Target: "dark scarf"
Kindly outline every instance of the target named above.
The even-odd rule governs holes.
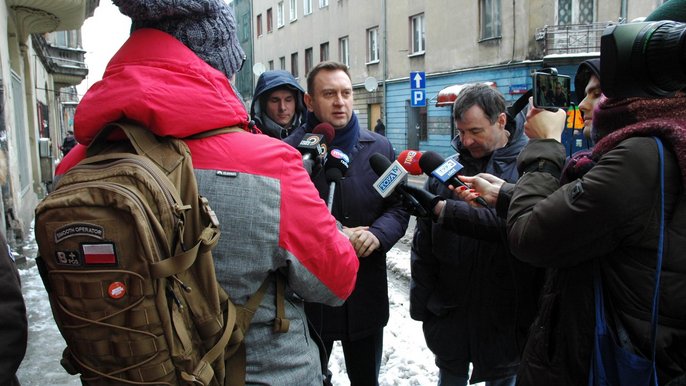
[[[341,150],[349,156],[351,157],[354,146],[358,143],[360,134],[360,129],[357,118],[355,113],[353,112],[350,120],[344,128],[338,129],[335,130],[335,136],[330,146],[332,148],[337,148]],[[320,122],[313,112],[308,112],[307,117],[307,132],[311,132]]]
[[[640,98],[611,99],[603,97],[594,112],[592,137],[596,139],[596,144],[590,152],[585,152],[572,157],[563,171],[562,181],[567,182],[580,177],[593,167],[604,154],[615,148],[621,142],[632,137],[646,137],[655,136],[660,138],[675,153],[681,170],[683,187],[686,187],[686,95],[667,98],[658,98],[654,99]]]

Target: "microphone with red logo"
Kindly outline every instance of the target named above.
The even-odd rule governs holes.
[[[326,122],[318,124],[313,130],[312,133],[306,133],[296,148],[302,153],[303,165],[309,175],[311,175],[316,162],[321,162],[323,158],[325,158],[328,150],[328,146],[335,136],[335,130],[331,124]]]
[[[429,176],[433,176],[442,183],[447,186],[452,185],[456,187],[460,186],[469,187],[456,177],[458,173],[463,167],[457,160],[451,158],[447,160],[437,153],[432,151],[428,151],[423,153],[419,163],[420,168]],[[483,207],[488,207],[487,203],[482,197],[478,197],[474,200]]]
[[[426,208],[407,190],[411,188],[406,184],[407,172],[400,164],[397,160],[392,163],[383,155],[379,153],[373,153],[369,160],[371,168],[376,174],[380,176],[373,184],[374,189],[384,198],[389,197],[393,192],[397,192],[403,197],[403,204],[410,212],[420,217],[426,217],[430,215],[430,209],[434,207],[435,202],[429,203]]]
[[[397,160],[409,174],[414,175],[422,175],[422,170],[419,165],[419,161],[422,155],[421,151],[413,150],[405,150],[400,153]]]
[[[349,167],[349,163],[350,161],[348,155],[339,149],[335,148],[332,148],[329,153],[324,164],[325,175],[330,184],[328,200],[327,201],[327,206],[330,213],[332,210],[333,200],[336,186],[342,179],[345,175]]]

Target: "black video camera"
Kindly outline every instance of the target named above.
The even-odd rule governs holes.
[[[686,24],[670,21],[657,21],[614,25],[606,28],[601,38],[601,87],[605,95],[612,98],[623,97],[662,97],[669,96],[686,87]]]

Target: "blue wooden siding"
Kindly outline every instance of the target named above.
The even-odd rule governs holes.
[[[526,85],[526,90],[532,87],[531,71],[540,68],[540,62],[529,63],[483,69],[479,69],[443,75],[436,75],[428,74],[426,81],[427,115],[427,140],[419,141],[419,150],[424,151],[432,150],[446,156],[453,154],[455,150],[450,146],[451,136],[451,107],[436,107],[436,97],[439,91],[448,86],[459,84],[492,81],[496,83],[498,90],[502,92],[509,104],[519,98],[519,94],[510,94],[510,85]],[[389,81],[386,85],[387,101],[386,132],[397,153],[407,149],[407,126],[408,118],[406,110],[410,96],[410,83],[408,78],[401,81]],[[576,65],[556,67],[560,74],[573,76],[576,70]],[[575,135],[572,139],[576,145],[579,136]],[[579,150],[574,145],[572,151]]]

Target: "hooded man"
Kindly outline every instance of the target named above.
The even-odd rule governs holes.
[[[296,128],[303,124],[305,118],[304,91],[290,72],[282,70],[273,70],[262,73],[258,79],[250,110],[250,116],[260,130],[265,134],[278,139],[284,139]]]

